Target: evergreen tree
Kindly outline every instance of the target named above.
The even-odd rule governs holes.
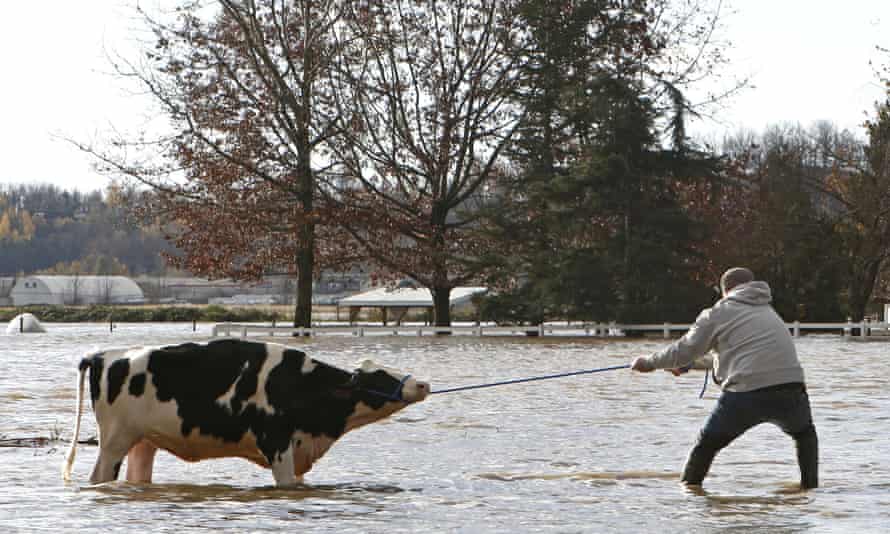
[[[675,150],[660,147],[666,124],[683,125],[677,116],[666,122],[641,74],[641,58],[657,53],[644,7],[648,2],[629,2],[624,10],[616,10],[609,2],[566,2],[563,9],[554,9],[550,3],[530,1],[521,4],[530,31],[524,53],[526,90],[516,96],[526,110],[526,120],[513,155],[521,168],[516,174],[502,179],[489,213],[490,230],[504,247],[488,255],[492,283],[504,289],[482,309],[489,318],[516,320],[522,312],[530,322],[554,317],[593,320],[619,319],[629,321],[663,320],[667,317],[688,318],[710,295],[692,274],[699,262],[692,245],[703,231],[682,208],[676,189],[687,176],[710,174],[714,162],[686,146],[682,127],[677,130]]]
[[[710,296],[695,274],[702,269],[703,260],[693,246],[706,237],[706,227],[693,219],[680,202],[679,189],[694,178],[698,179],[712,174],[716,163],[708,156],[685,147],[666,149],[660,146],[656,112],[651,103],[634,84],[623,80],[610,80],[604,86],[600,101],[607,107],[592,152],[606,161],[604,169],[592,177],[601,205],[600,217],[610,228],[607,255],[612,274],[611,281],[620,291],[616,318],[628,322],[662,321],[666,319],[691,320],[697,310]]]

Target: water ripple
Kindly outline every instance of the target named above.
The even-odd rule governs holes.
[[[47,438],[30,446],[0,447],[0,529],[11,532],[67,529],[83,532],[125,532],[137,529],[182,533],[224,531],[401,532],[434,531],[481,532],[735,532],[874,531],[874,525],[890,524],[890,466],[884,460],[890,454],[887,377],[874,362],[883,360],[887,344],[850,342],[830,335],[796,340],[806,371],[820,443],[823,487],[811,492],[799,492],[793,443],[777,429],[766,424],[749,432],[717,457],[702,493],[690,492],[679,483],[679,473],[698,431],[720,392],[714,387],[699,401],[700,375],[676,379],[664,372],[642,376],[623,371],[435,396],[381,424],[367,426],[343,437],[306,477],[307,485],[285,490],[271,487],[272,473],[235,458],[189,464],[159,453],[153,486],[119,482],[96,486],[85,484],[98,450],[85,444],[79,448],[72,485],[61,483],[59,469],[72,426],[77,360],[89,350],[145,344],[157,345],[205,338],[209,324],[193,335],[190,325],[122,325],[112,334],[97,325],[51,325],[46,336],[0,336],[0,439]],[[346,368],[368,357],[431,381],[438,388],[620,364],[665,346],[662,340],[568,340],[512,338],[361,338],[333,337],[291,340],[315,357]],[[80,437],[95,435],[95,424],[88,409]]]

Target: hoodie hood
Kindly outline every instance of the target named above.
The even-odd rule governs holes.
[[[769,286],[766,282],[760,281],[752,281],[740,285],[732,289],[725,298],[731,300],[753,305],[768,305],[771,301],[771,291]]]

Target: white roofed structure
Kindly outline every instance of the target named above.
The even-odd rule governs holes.
[[[387,320],[388,310],[393,309],[399,313],[396,319],[397,324],[409,308],[424,308],[430,310],[434,307],[431,291],[427,288],[399,287],[393,288],[385,287],[371,290],[341,299],[337,304],[338,308],[347,306],[350,310],[350,322],[353,322],[360,309],[364,307],[380,308],[383,313],[383,323],[386,324]],[[473,296],[487,293],[487,287],[456,287],[450,291],[450,303],[452,307],[470,303]]]
[[[37,275],[18,279],[10,294],[14,306],[37,305],[78,305],[101,304],[142,304],[145,300],[142,290],[132,279],[122,276],[87,275],[79,276]]]

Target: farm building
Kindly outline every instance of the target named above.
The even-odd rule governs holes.
[[[383,322],[384,326],[391,317],[399,325],[410,308],[421,308],[427,310],[430,316],[433,308],[433,301],[431,293],[428,288],[421,288],[403,282],[397,287],[393,288],[385,287],[372,290],[341,299],[337,304],[338,316],[340,308],[345,307],[349,309],[349,323],[354,323],[363,307],[380,309],[383,316]],[[450,294],[450,304],[452,308],[471,305],[473,296],[487,293],[487,287],[454,287]]]
[[[134,281],[124,276],[73,276],[37,275],[18,279],[10,294],[14,306],[47,304],[52,305],[122,304],[142,304],[145,299],[142,291]]]

